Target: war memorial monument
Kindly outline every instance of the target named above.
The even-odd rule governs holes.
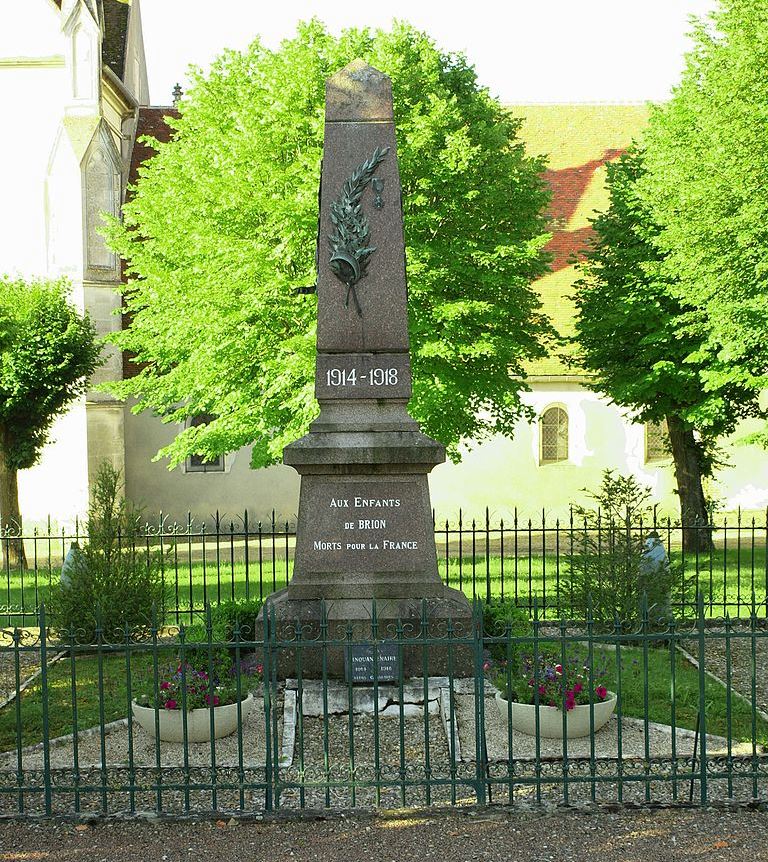
[[[357,638],[371,638],[374,604],[379,638],[392,637],[398,619],[417,635],[426,617],[429,631],[444,636],[449,619],[454,632],[466,635],[472,612],[464,594],[443,585],[438,570],[427,474],[446,459],[443,445],[424,435],[407,411],[411,385],[403,219],[390,78],[357,59],[326,81],[326,106],[317,257],[318,318],[315,393],[321,409],[306,436],[284,448],[284,462],[299,471],[301,482],[294,569],[289,585],[271,598],[267,608],[279,629],[299,625],[307,637],[317,637],[324,614],[329,638],[341,638],[351,625]],[[328,650],[328,674],[339,677],[345,673],[343,650]],[[412,658],[404,657],[404,671],[421,673],[423,650],[414,650]],[[445,672],[445,655],[430,652],[430,673]],[[319,658],[308,655],[304,665],[308,675]]]

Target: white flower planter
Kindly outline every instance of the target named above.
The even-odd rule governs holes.
[[[182,711],[178,709],[171,710],[160,708],[159,713],[159,737],[161,741],[180,742],[184,741]],[[210,741],[210,708],[199,708],[187,711],[187,741],[197,743]],[[230,735],[236,731],[238,723],[238,708],[236,703],[214,707],[214,739]],[[132,711],[134,720],[153,737],[155,736],[155,707],[142,707],[133,700]],[[242,722],[243,724],[252,711],[256,702],[250,693],[240,704]]]
[[[539,705],[539,734],[540,738],[562,739],[563,735],[562,711],[557,707]],[[511,706],[512,726],[514,730],[532,736],[536,736],[536,705],[513,702]],[[568,739],[590,735],[590,705],[576,705],[573,710],[567,711],[566,730]],[[601,729],[610,719],[616,707],[617,699],[615,693],[609,691],[606,701],[594,703],[594,731]],[[508,721],[508,702],[497,691],[495,698],[499,713],[504,723]]]

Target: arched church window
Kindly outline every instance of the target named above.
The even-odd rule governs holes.
[[[545,410],[540,419],[540,464],[547,464],[568,461],[568,415],[564,408],[557,406],[552,406]]]

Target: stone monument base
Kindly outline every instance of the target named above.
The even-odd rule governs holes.
[[[462,592],[442,585],[438,594],[425,599],[373,599],[353,598],[329,600],[290,598],[290,588],[279,591],[268,597],[257,621],[257,638],[270,637],[276,646],[278,678],[296,678],[300,668],[302,676],[309,678],[345,679],[347,663],[351,654],[350,646],[373,641],[403,644],[401,652],[403,677],[440,676],[464,677],[473,674],[472,617],[470,605]],[[265,617],[275,630],[265,629]]]

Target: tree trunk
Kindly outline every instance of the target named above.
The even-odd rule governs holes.
[[[686,428],[681,420],[674,416],[667,416],[667,422],[670,446],[673,458],[681,511],[683,550],[691,552],[711,552],[713,548],[710,523],[702,485],[700,447],[694,437],[693,430]]]
[[[4,567],[12,569],[25,569],[27,564],[22,537],[22,523],[18,497],[17,471],[13,468],[9,468],[6,464],[5,458],[0,453],[0,520],[2,528],[2,550]]]

